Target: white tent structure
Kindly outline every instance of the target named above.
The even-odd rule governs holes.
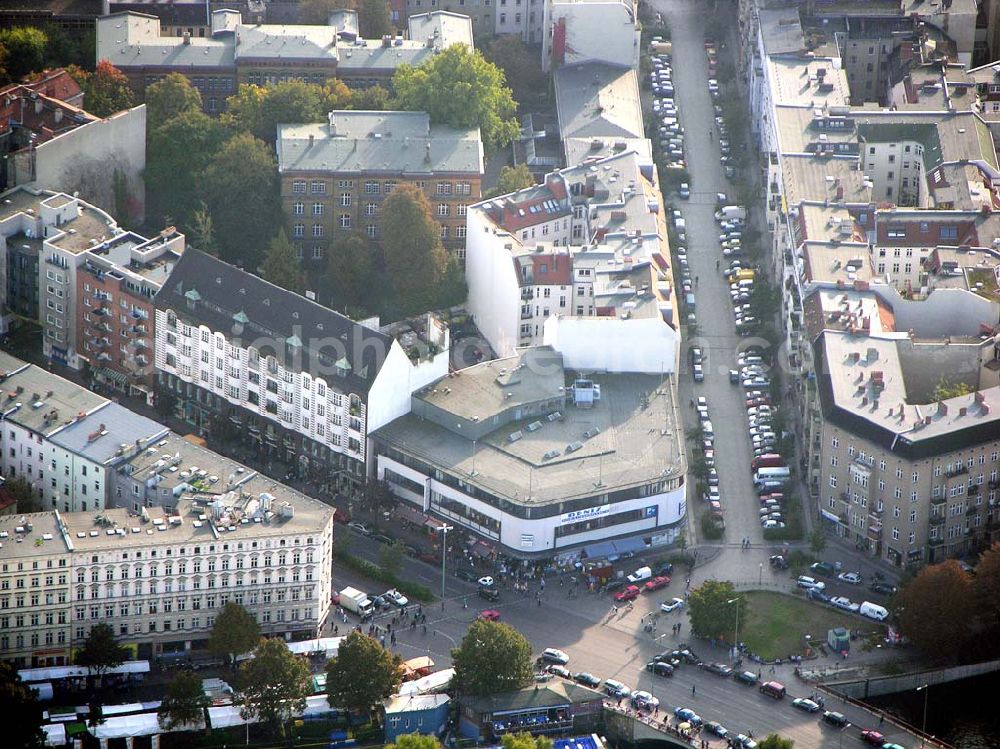
[[[64,666],[60,667],[53,667],[22,669],[17,672],[25,683],[35,682],[42,682],[74,677],[82,678],[89,675],[90,671],[87,667],[75,666]],[[151,670],[147,660],[123,662],[120,666],[109,669],[105,674],[138,674],[147,673]]]
[[[107,739],[153,735],[162,733],[157,713],[141,713],[143,714],[130,715],[106,718],[104,722],[90,729],[95,738],[102,739]]]
[[[455,669],[446,669],[433,673],[419,679],[402,683],[399,688],[399,695],[418,694],[425,694],[444,690],[451,681],[455,673]]]
[[[225,705],[221,706],[214,706],[208,708],[210,726],[214,729],[243,725],[248,722],[255,723],[260,722],[255,719],[248,721],[241,716],[239,707],[231,705]]]
[[[42,728],[46,736],[45,742],[47,746],[64,746],[66,742],[66,735],[65,726],[61,722],[56,724],[51,724],[43,725]]]
[[[293,654],[309,656],[316,653],[323,653],[328,659],[336,656],[338,651],[340,642],[346,638],[340,637],[335,637],[331,638],[323,638],[286,643],[289,649]]]

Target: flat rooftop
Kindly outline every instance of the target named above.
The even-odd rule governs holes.
[[[870,203],[870,191],[864,184],[864,174],[856,169],[857,159],[853,157],[843,158],[793,155],[783,154],[781,160],[786,201],[789,206],[793,206],[804,200],[820,201],[839,200],[849,204]],[[842,197],[836,198],[841,189]]]
[[[0,410],[6,413],[5,420],[15,423],[25,428],[45,435],[49,435],[76,420],[79,413],[88,414],[110,402],[107,399],[33,364],[28,363],[0,351],[0,373],[7,373],[6,377],[0,377]]]
[[[674,422],[677,404],[672,401],[671,387],[654,375],[589,375],[601,389],[600,401],[591,409],[577,408],[569,401],[553,421],[536,417],[508,424],[474,444],[448,430],[409,413],[376,432],[375,437],[494,495],[524,505],[544,505],[645,483],[652,480],[680,475],[684,469],[682,426]],[[575,375],[565,372],[564,386],[571,386]],[[523,436],[511,443],[507,437],[519,430]],[[537,419],[542,426],[532,431],[526,427]],[[576,450],[566,453],[567,446],[581,443]],[[456,377],[439,381],[451,385]],[[545,454],[558,454],[547,460]]]
[[[777,56],[771,56],[764,62],[770,69],[770,77],[773,82],[772,91],[772,99],[775,104],[796,104],[812,107],[847,106],[851,97],[846,73],[833,58]],[[818,76],[820,69],[824,71],[823,77]]]
[[[140,441],[144,443],[167,431],[167,427],[115,403],[108,403],[83,419],[79,419],[49,437],[52,443],[99,464],[105,464],[120,456],[123,450],[131,448]],[[47,405],[40,408],[46,409]]]
[[[850,285],[857,281],[871,282],[875,277],[867,243],[835,244],[827,242],[809,242],[805,243],[802,248],[804,257],[803,277],[808,281],[827,284],[841,282]]]
[[[138,452],[116,468],[119,472],[130,476],[137,481],[144,482],[158,476],[156,487],[160,490],[168,490],[171,494],[179,486],[186,486],[203,494],[222,494],[245,483],[256,476],[256,472],[229,458],[192,442],[170,431],[159,440]]]

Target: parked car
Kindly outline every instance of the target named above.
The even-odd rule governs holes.
[[[609,695],[613,697],[620,697],[625,698],[629,697],[631,693],[631,689],[622,682],[612,679],[607,679],[604,683],[604,691]]]
[[[644,584],[644,588],[645,592],[652,592],[664,588],[671,582],[671,578],[667,576],[655,576]]]
[[[572,679],[571,671],[560,665],[553,664],[546,667],[546,672],[566,679]]]
[[[728,730],[718,722],[714,721],[710,721],[703,726],[705,730],[721,738],[725,739],[728,735]]]
[[[772,555],[769,560],[772,567],[776,569],[785,570],[789,568],[789,564],[785,557],[781,555]]]
[[[495,581],[491,576],[481,576],[477,581],[481,587],[490,588],[494,587]]]
[[[347,525],[361,535],[367,537],[372,535],[373,531],[365,524],[361,522],[355,521],[350,521]]]
[[[500,594],[499,590],[495,587],[485,588],[487,587],[480,587],[477,592],[477,595],[481,598],[494,602],[499,600]]]
[[[409,602],[407,597],[400,593],[397,589],[394,588],[387,591],[383,594],[383,598],[401,608],[405,607]]]
[[[825,583],[818,581],[811,577],[802,575],[797,578],[797,586],[804,589],[812,589],[825,590]]]
[[[838,596],[830,599],[829,603],[839,609],[852,612],[858,612],[860,605],[851,601],[850,599],[844,596]]]
[[[645,667],[647,671],[649,671],[655,675],[669,677],[674,675],[675,666],[665,661],[654,660],[647,663]]]
[[[661,602],[660,607],[661,611],[668,613],[672,612],[681,608],[685,605],[685,601],[675,596],[674,598],[667,600]]]
[[[633,706],[639,709],[651,710],[659,706],[659,700],[649,692],[645,691],[633,692],[631,699]]]
[[[699,715],[689,708],[677,707],[674,711],[675,716],[678,720],[690,723],[693,726],[698,726],[703,724],[703,721]]]
[[[628,585],[625,589],[614,594],[614,599],[619,602],[633,601],[639,596],[640,590],[638,586],[634,585]]]
[[[587,672],[579,672],[574,674],[573,675],[573,680],[578,683],[591,688],[597,688],[601,683],[601,679]]]
[[[845,572],[838,575],[838,579],[846,583],[854,585],[860,585],[862,582],[862,576],[856,572]]]
[[[796,698],[792,700],[792,706],[798,709],[811,713],[819,712],[820,706],[814,701],[807,698]]]
[[[837,727],[844,728],[850,725],[850,724],[845,715],[841,713],[833,711],[824,711],[822,718],[823,721],[828,724]]]
[[[702,665],[702,667],[709,672],[721,676],[728,677],[733,673],[733,669],[728,665],[718,662],[710,662]]]
[[[490,621],[495,622],[500,621],[501,617],[500,612],[496,610],[490,609],[485,610],[481,611],[478,618],[486,621]]]
[[[882,747],[885,742],[885,737],[881,732],[871,729],[861,730],[860,737],[862,741],[873,746]]]
[[[541,660],[559,665],[566,665],[570,659],[566,653],[556,648],[546,648],[541,655]]]
[[[749,671],[736,671],[733,675],[735,680],[747,685],[754,685],[758,682],[758,678],[755,672]]]
[[[455,576],[461,580],[469,582],[475,582],[478,578],[476,571],[465,569],[459,569],[454,572]]]
[[[894,595],[897,590],[896,586],[887,583],[875,582],[868,588],[873,592],[885,595]]]

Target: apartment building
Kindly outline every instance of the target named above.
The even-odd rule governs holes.
[[[66,665],[97,623],[110,625],[121,643],[136,645],[139,658],[203,647],[220,609],[229,601],[241,604],[255,616],[264,634],[296,639],[318,636],[329,614],[332,564],[333,509],[277,483],[257,477],[229,493],[204,495],[196,490],[186,492],[168,509],[155,508],[134,513],[120,508],[94,512],[49,512],[0,517],[0,656],[20,667]]]
[[[320,84],[335,76],[354,88],[378,84],[387,85],[397,67],[402,64],[418,65],[441,49],[459,42],[473,48],[472,24],[466,16],[439,11],[411,16],[408,22],[409,38],[399,36],[367,41],[358,36],[356,22],[347,26],[289,25],[245,23],[239,10],[217,10],[211,13],[211,33],[202,38],[184,31],[180,37],[163,36],[161,18],[132,11],[110,15],[97,20],[97,59],[110,59],[125,74],[140,97],[146,87],[173,71],[184,74],[201,93],[206,113],[222,112],[227,98],[235,94],[239,84],[267,85],[291,79]]]
[[[378,478],[385,481],[403,506],[473,532],[488,549],[521,559],[579,556],[584,549],[593,558],[675,542],[686,515],[685,453],[674,378],[607,371],[595,377],[575,376],[565,365],[564,353],[548,346],[517,349],[513,355],[463,369],[414,393],[412,411],[373,433]],[[650,419],[658,428],[649,430]]]
[[[679,343],[677,308],[654,167],[631,150],[548,174],[543,184],[480,203],[470,208],[466,268],[470,310],[480,331],[500,356],[511,356],[518,347],[548,343],[562,352],[568,367],[588,370],[676,372]]]
[[[357,323],[340,314],[190,247],[175,265],[168,281],[155,296],[155,350],[159,397],[174,399],[176,415],[214,437],[238,439],[262,455],[286,462],[297,473],[337,487],[356,486],[364,482],[369,433],[409,410],[410,393],[447,373],[449,350],[448,330],[433,318],[428,318],[419,336],[412,332],[406,351],[394,337]]]
[[[479,129],[456,129],[441,125],[432,125],[426,112],[386,112],[331,111],[325,124],[278,125],[277,152],[283,210],[301,256],[317,264],[324,260],[329,243],[356,231],[375,242],[379,241],[383,200],[400,184],[412,184],[425,193],[431,205],[445,246],[464,258],[467,207],[481,198],[481,185],[485,167],[483,147]]]
[[[152,239],[136,243],[130,234],[120,240],[106,243],[88,254],[77,275],[76,310],[79,351],[80,359],[89,365],[91,376],[97,381],[131,396],[144,397],[148,403],[153,403],[155,390],[154,341],[154,296],[166,281],[184,249],[184,236],[171,226]]]
[[[540,38],[535,38],[533,29],[525,27],[531,41],[542,41],[542,68],[547,71],[588,62],[598,62],[638,70],[640,53],[640,27],[638,19],[638,4],[629,0],[548,0],[544,4]]]
[[[0,443],[3,453],[0,463],[5,478],[23,478],[36,490],[43,506],[65,512],[101,510],[108,506],[110,470],[130,450],[148,444],[166,432],[165,428],[47,370],[0,353],[3,393],[0,414]]]
[[[142,175],[145,165],[145,106],[141,105],[103,118],[92,115],[82,109],[82,92],[65,71],[48,71],[35,80],[22,84],[13,84],[0,89],[0,185],[0,191],[23,185],[57,188],[68,193],[81,192],[88,201],[108,211],[126,211],[131,218],[141,222],[144,215],[144,186]],[[116,185],[121,187],[123,182],[128,198],[123,206],[116,203]]]

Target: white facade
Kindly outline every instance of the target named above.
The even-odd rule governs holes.
[[[496,35],[509,34],[517,34],[527,44],[536,44],[542,42],[543,23],[545,11],[549,3],[544,0],[494,0],[495,10],[495,31]]]
[[[677,371],[681,339],[679,333],[658,318],[624,320],[617,318],[594,317],[588,318],[552,316],[545,323],[544,343],[563,354],[565,366],[575,370],[589,372],[630,372],[671,374]]]
[[[903,140],[896,142],[862,142],[860,160],[863,172],[872,182],[872,200],[876,202],[889,202],[903,206],[922,206],[926,204],[926,194],[925,177],[923,171],[923,145],[915,140]]]
[[[521,289],[515,262],[511,251],[518,242],[510,234],[497,232],[493,223],[484,213],[473,208],[468,213],[468,227],[466,247],[466,278],[468,289],[467,306],[479,330],[500,357],[511,355],[519,343]]]
[[[423,496],[419,497],[411,492],[406,494],[394,486],[392,491],[417,505],[423,511],[430,511],[464,525],[468,525],[464,518],[450,512],[439,503],[440,497],[454,500],[496,521],[500,528],[499,533],[493,533],[480,526],[470,529],[498,541],[507,548],[520,550],[527,553],[555,552],[562,548],[605,539],[611,535],[608,527],[557,538],[555,528],[577,520],[572,513],[556,514],[536,519],[522,518],[506,512],[383,455],[379,455],[377,461],[378,478],[384,479],[386,469],[424,486]],[[650,533],[662,526],[664,533],[669,535],[679,530],[664,527],[674,525],[684,518],[686,510],[685,487],[675,478],[666,482],[669,486],[666,491],[643,497],[637,497],[602,506],[596,510],[595,517],[606,514],[642,510],[645,517],[637,521],[614,526],[613,535]]]

